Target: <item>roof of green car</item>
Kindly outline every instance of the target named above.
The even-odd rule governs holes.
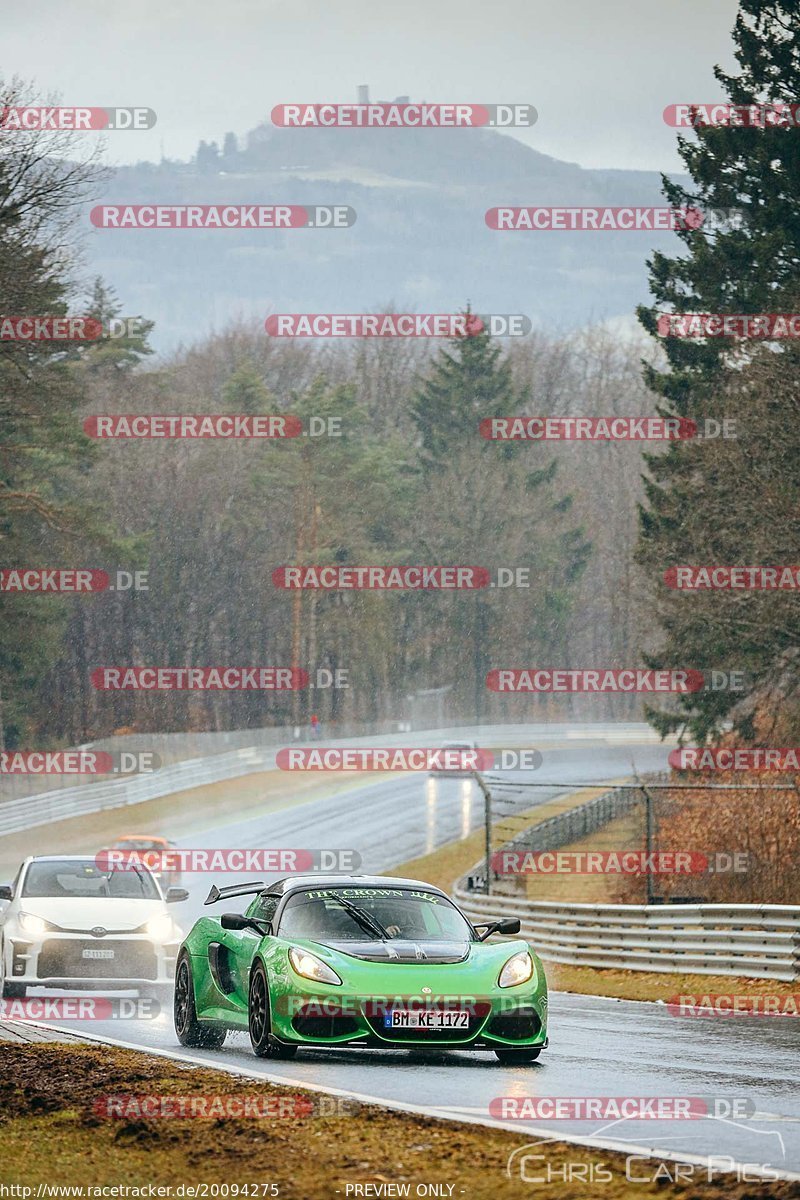
[[[294,890],[302,890],[311,888],[352,887],[400,888],[429,891],[442,895],[447,895],[442,890],[434,885],[414,879],[367,875],[357,875],[353,876],[310,874],[288,877],[266,886],[264,890],[271,893],[285,894]]]

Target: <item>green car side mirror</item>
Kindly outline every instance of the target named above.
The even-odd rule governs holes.
[[[489,923],[479,923],[474,927],[484,929],[484,932],[479,936],[479,941],[484,941],[494,933],[498,933],[504,935],[511,935],[520,933],[521,923],[519,918],[509,918]]]
[[[260,936],[264,936],[272,932],[271,927],[269,923],[257,921],[256,919],[247,917],[240,914],[232,913],[226,913],[221,915],[220,920],[221,927],[226,930],[239,931],[249,930],[256,933]]]

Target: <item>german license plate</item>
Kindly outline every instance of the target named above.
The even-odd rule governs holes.
[[[462,1010],[445,1010],[437,1011],[398,1009],[393,1009],[384,1015],[384,1026],[389,1029],[452,1030],[465,1030],[469,1028],[469,1012]]]
[[[116,952],[112,949],[96,949],[88,948],[82,950],[82,958],[92,960],[113,960]]]

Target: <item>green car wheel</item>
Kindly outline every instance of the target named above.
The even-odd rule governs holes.
[[[269,996],[267,979],[263,966],[259,961],[255,965],[251,975],[248,1008],[248,1024],[251,1043],[254,1053],[260,1057],[282,1059],[294,1058],[298,1047],[279,1043],[271,1033],[269,1010]]]
[[[224,1043],[227,1031],[224,1026],[215,1025],[197,1020],[194,983],[189,956],[183,952],[178,962],[174,992],[173,1006],[175,1030],[181,1045],[193,1048],[220,1049]]]

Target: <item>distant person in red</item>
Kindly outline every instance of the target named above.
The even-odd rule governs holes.
[[[321,726],[319,718],[316,714],[312,714],[310,721],[312,738],[317,739],[321,738]]]

